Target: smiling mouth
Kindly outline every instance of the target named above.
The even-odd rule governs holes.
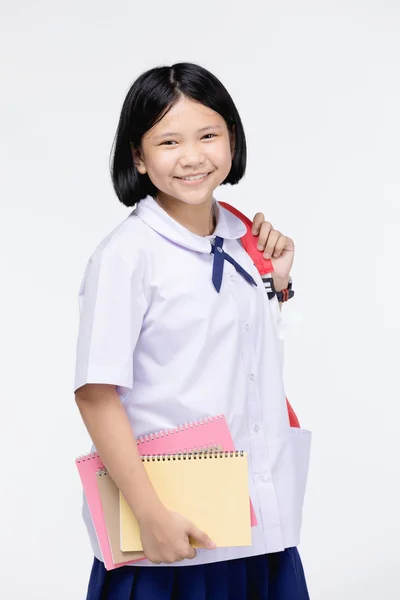
[[[178,179],[184,181],[200,181],[206,178],[211,172],[207,172],[209,173],[204,173],[193,176],[175,177]]]

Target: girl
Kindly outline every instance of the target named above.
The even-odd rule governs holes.
[[[183,63],[154,69],[142,74],[131,87],[124,102],[116,135],[112,169],[113,184],[120,202],[135,209],[100,245],[91,257],[80,290],[80,317],[75,380],[76,402],[94,445],[139,522],[146,561],[106,572],[86,506],[84,512],[95,555],[86,600],[257,600],[304,600],[309,597],[297,548],[307,467],[309,432],[289,427],[276,325],[277,296],[269,300],[255,266],[239,241],[246,231],[243,222],[219,205],[213,194],[218,185],[239,183],[246,168],[246,142],[240,116],[228,92],[214,75],[195,64]],[[259,524],[253,529],[251,547],[217,548],[208,535],[179,514],[171,513],[160,501],[148,478],[138,452],[135,437],[220,413],[226,416],[236,447],[248,453],[250,493]],[[292,241],[265,224],[260,228],[259,216],[254,224],[266,256],[275,256],[274,286],[278,291],[287,288],[294,250]],[[189,535],[202,547],[196,551],[189,542]]]

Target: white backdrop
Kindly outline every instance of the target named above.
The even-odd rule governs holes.
[[[228,86],[241,114],[249,141],[248,173],[239,186],[217,189],[216,197],[230,202],[251,216],[261,209],[276,228],[293,238],[297,247],[293,275],[296,297],[282,308],[286,316],[285,375],[287,393],[304,426],[314,431],[313,452],[305,510],[301,551],[313,600],[399,599],[399,392],[397,387],[400,331],[398,270],[400,225],[400,117],[400,5],[397,0],[277,1],[138,2],[1,0],[1,178],[2,344],[0,544],[0,596],[8,600],[84,600],[92,555],[80,516],[81,492],[73,458],[89,450],[89,440],[76,408],[72,391],[78,312],[77,292],[87,258],[99,241],[128,213],[114,195],[108,173],[109,153],[123,99],[132,81],[148,67],[182,61],[198,62],[215,73]]]

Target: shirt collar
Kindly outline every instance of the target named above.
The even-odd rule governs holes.
[[[140,201],[132,214],[136,214],[139,218],[151,228],[162,236],[183,247],[199,252],[210,253],[210,240],[216,236],[226,239],[238,239],[244,236],[247,230],[245,224],[237,217],[224,208],[213,198],[217,223],[216,228],[213,234],[209,236],[200,236],[191,232],[172,218],[151,196],[147,196],[146,198]]]

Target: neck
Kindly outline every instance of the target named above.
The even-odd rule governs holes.
[[[189,204],[180,200],[167,196],[163,196],[159,194],[156,199],[159,205],[176,221],[191,232],[199,236],[205,236],[212,235],[215,229],[215,225],[212,207],[212,198],[200,204]]]

